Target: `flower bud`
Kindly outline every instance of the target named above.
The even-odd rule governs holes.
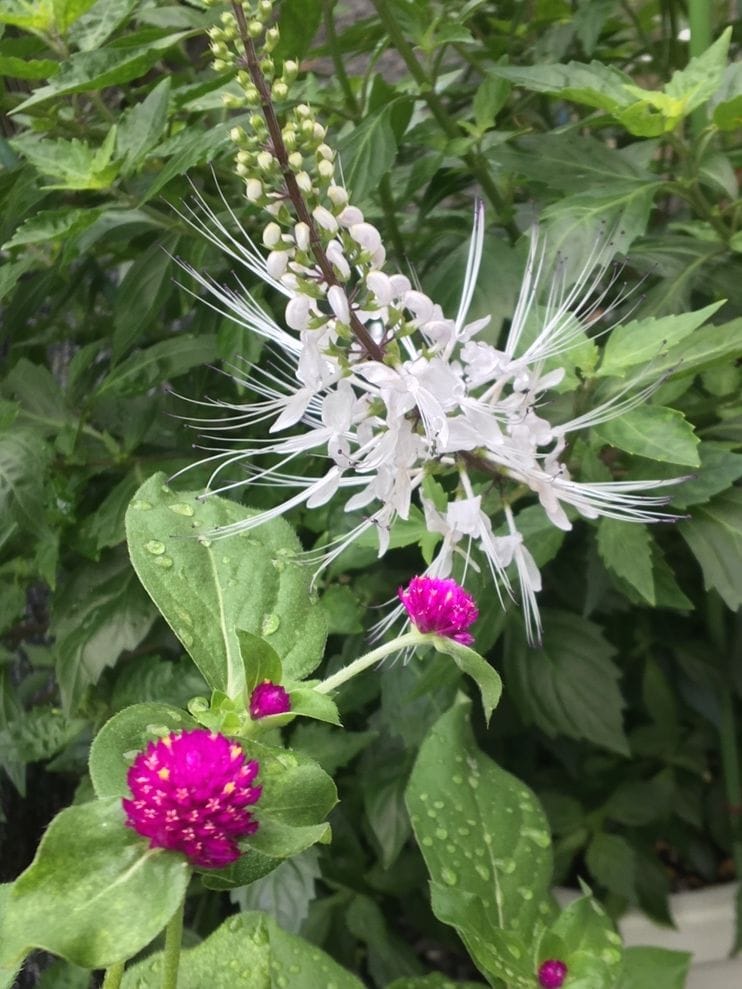
[[[303,166],[303,155],[298,151],[294,151],[289,155],[288,160],[290,167],[295,171],[300,170]]]
[[[334,185],[330,185],[327,190],[327,196],[335,207],[340,208],[345,207],[348,202],[348,194],[346,190],[340,186]]]
[[[249,707],[250,715],[253,720],[259,720],[265,717],[283,714],[291,711],[291,701],[288,692],[280,685],[267,680],[257,685],[251,693]]]
[[[274,222],[269,222],[264,230],[262,239],[265,246],[270,249],[276,246],[279,242],[281,238],[281,229],[278,224]]]
[[[305,251],[309,249],[310,241],[310,228],[306,223],[302,222],[295,223],[294,233],[297,246],[300,250]]]
[[[246,181],[246,198],[251,202],[257,202],[262,198],[263,192],[263,184],[257,179],[253,178]]]
[[[257,164],[261,171],[268,172],[272,170],[274,162],[273,155],[264,149],[257,154]]]
[[[334,166],[333,162],[323,159],[318,164],[317,168],[319,176],[326,180],[332,179],[334,175]]]
[[[310,177],[306,171],[299,171],[296,175],[297,184],[300,190],[305,193],[311,192],[313,188],[312,181]]]
[[[320,227],[333,233],[337,232],[338,226],[337,221],[331,212],[323,206],[319,205],[313,211],[313,216],[315,220]]]
[[[274,50],[280,39],[280,34],[279,30],[276,26],[272,26],[266,31],[264,44],[267,51],[270,52]]]

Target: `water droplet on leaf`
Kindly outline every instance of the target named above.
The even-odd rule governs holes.
[[[280,617],[274,613],[269,613],[264,616],[261,625],[261,634],[264,636],[268,636],[276,632],[280,624]]]
[[[168,508],[175,513],[183,516],[190,517],[194,516],[194,510],[192,506],[186,503],[181,503],[168,504]]]
[[[164,553],[166,548],[163,542],[156,540],[150,540],[143,545],[146,551],[154,555],[160,555]]]

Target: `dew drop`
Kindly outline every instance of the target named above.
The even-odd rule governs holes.
[[[186,503],[181,502],[168,505],[168,507],[171,511],[182,516],[191,517],[194,515],[194,510],[192,506]]]
[[[261,633],[264,637],[270,635],[276,632],[280,624],[280,617],[274,613],[268,613],[263,616],[263,619],[261,625]]]
[[[519,887],[518,890],[519,895],[526,901],[530,901],[533,897],[533,892],[530,888],[526,887]]]
[[[521,834],[535,843],[539,847],[544,849],[550,847],[550,838],[548,832],[526,828],[521,829]]]
[[[442,828],[437,828],[435,832],[435,837],[442,841],[446,840],[448,837],[448,833],[446,829]]]
[[[468,778],[468,782],[471,789],[476,790],[479,785],[479,781],[477,777],[471,774]]]
[[[167,484],[162,484],[160,489],[163,493],[168,494],[173,493]]]
[[[457,832],[460,836],[464,837],[470,835],[470,829],[462,826],[462,827],[457,828]]]
[[[152,509],[152,504],[146,500],[136,499],[131,504],[131,508],[135,510],[139,510],[144,511]]]
[[[605,948],[599,953],[603,961],[610,965],[617,965],[621,960],[621,953],[614,948]]]
[[[520,948],[515,944],[511,943],[507,943],[507,948],[511,955],[516,959],[520,958],[522,953]]]
[[[179,629],[177,633],[179,638],[186,647],[192,646],[194,639],[192,634],[188,631],[184,629]]]
[[[163,542],[156,540],[150,540],[143,545],[146,551],[153,555],[160,555],[164,553],[166,548]]]
[[[301,970],[300,966],[296,965],[297,964],[292,964],[291,966],[290,964],[288,971],[292,974],[299,974]]]
[[[487,867],[480,863],[476,863],[474,868],[477,874],[483,881],[488,882],[490,879],[490,873]]]
[[[192,626],[193,624],[193,619],[190,613],[179,607],[175,605],[174,610],[179,619],[185,624]]]
[[[622,944],[621,937],[614,931],[609,930],[605,932],[606,941],[607,939],[611,944],[619,946]]]
[[[511,859],[505,859],[502,863],[502,870],[505,874],[509,875],[516,871],[516,864],[515,860]]]
[[[433,840],[430,836],[426,835],[421,839],[421,844],[426,847],[430,847],[434,844]]]
[[[173,560],[168,556],[157,556],[153,562],[161,568],[166,569],[170,569],[173,565]]]
[[[463,778],[458,774],[454,774],[452,777],[452,782],[457,785],[459,785],[463,783]]]
[[[433,806],[437,809],[442,809],[446,806],[445,805],[443,801],[437,800],[438,801],[434,801]]]
[[[199,536],[198,539],[199,544],[205,548],[211,547],[212,541],[204,536]]]
[[[450,886],[455,886],[458,881],[458,877],[456,873],[446,867],[444,867],[441,872],[441,877],[446,884]]]
[[[275,982],[279,989],[286,989],[288,984],[286,978],[282,975],[278,974],[275,979]]]

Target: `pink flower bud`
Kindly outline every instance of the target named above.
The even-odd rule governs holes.
[[[547,960],[541,964],[538,970],[538,975],[539,985],[545,989],[560,989],[563,985],[567,975],[568,969],[565,963],[559,960]]]
[[[419,631],[425,633],[432,632],[452,639],[464,645],[469,645],[475,640],[467,630],[478,618],[478,610],[472,597],[452,579],[440,579],[422,576],[412,578],[406,589],[401,587],[397,593],[413,624]]]
[[[253,720],[258,720],[267,716],[283,714],[291,711],[291,702],[288,692],[280,685],[267,680],[257,685],[252,692],[249,705],[250,715]]]

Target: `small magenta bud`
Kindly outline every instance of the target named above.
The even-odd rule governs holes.
[[[559,960],[547,960],[542,963],[538,970],[538,975],[539,985],[545,989],[560,989],[564,984],[568,971],[567,965],[563,962]]]
[[[468,629],[478,618],[478,610],[472,597],[452,579],[441,579],[424,576],[413,577],[406,588],[399,588],[398,595],[413,625],[422,633],[434,633],[451,639],[465,645],[470,645],[474,640]]]
[[[252,720],[258,720],[268,716],[287,713],[291,711],[291,702],[288,692],[279,684],[267,680],[255,687],[251,694],[249,708]]]

